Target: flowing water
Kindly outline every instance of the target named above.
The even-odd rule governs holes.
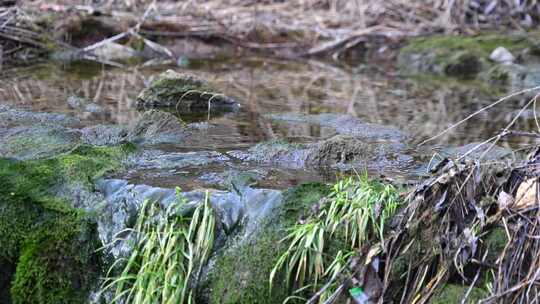
[[[220,115],[212,113],[200,113],[196,115],[179,115],[185,122],[206,122],[214,127],[188,143],[164,144],[149,147],[187,162],[185,166],[153,167],[131,170],[122,176],[133,182],[165,187],[180,185],[186,190],[214,184],[224,179],[225,172],[249,172],[259,176],[258,186],[270,188],[283,188],[305,181],[334,179],[337,173],[318,170],[249,166],[233,158],[224,161],[200,156],[215,151],[222,153],[233,150],[244,150],[261,142],[278,139],[305,143],[318,141],[335,135],[335,129],[310,121],[288,121],[271,119],[271,114],[290,113],[310,114],[335,113],[356,117],[362,122],[395,127],[408,135],[400,141],[407,147],[407,153],[416,160],[415,164],[372,174],[408,177],[418,172],[419,164],[445,147],[453,147],[485,140],[504,128],[523,105],[524,101],[507,102],[470,120],[419,149],[417,144],[436,134],[475,111],[498,99],[497,90],[478,83],[462,82],[446,79],[400,77],[390,68],[381,69],[363,65],[353,68],[312,61],[286,61],[254,57],[238,59],[195,60],[182,67],[168,65],[152,66],[131,66],[124,68],[110,68],[91,63],[81,63],[64,66],[52,63],[2,72],[4,81],[0,85],[0,102],[31,111],[65,113],[79,118],[82,126],[101,124],[133,125],[141,114],[135,107],[136,96],[159,73],[168,69],[191,72],[214,83],[220,91],[236,98],[242,104],[239,112]],[[532,139],[505,138],[499,145],[515,148],[532,144]],[[534,119],[518,119],[516,130],[535,127]],[[90,102],[82,108],[69,101],[74,95]]]

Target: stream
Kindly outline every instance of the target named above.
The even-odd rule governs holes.
[[[133,65],[122,68],[112,68],[90,63],[59,64],[50,62],[31,67],[5,70],[0,88],[0,156],[20,160],[45,158],[72,151],[82,143],[98,146],[117,145],[127,139],[138,147],[123,163],[125,170],[106,174],[90,188],[76,183],[54,189],[55,195],[70,199],[74,206],[97,214],[97,231],[102,244],[110,244],[119,232],[131,227],[144,200],[155,201],[165,208],[176,201],[179,187],[188,203],[203,201],[208,192],[212,207],[217,211],[220,229],[214,250],[227,247],[234,248],[230,243],[243,242],[257,234],[265,222],[282,204],[284,190],[308,182],[332,182],[343,176],[367,173],[372,177],[387,179],[396,184],[413,184],[428,173],[437,161],[446,157],[457,158],[508,125],[526,101],[512,100],[475,116],[449,131],[445,129],[501,97],[497,89],[482,84],[435,77],[400,77],[392,66],[377,67],[368,65],[339,66],[317,61],[291,61],[254,57],[182,61],[180,65]],[[137,109],[137,95],[161,73],[168,70],[192,73],[214,85],[216,90],[234,98],[240,105],[238,110],[228,112],[204,111],[187,112],[177,107],[163,111]],[[534,144],[534,138],[507,136],[498,142],[498,146],[483,155],[484,159],[512,157],[512,151]],[[514,128],[529,130],[535,127],[533,111],[523,113]],[[128,255],[131,249],[128,241],[116,243],[107,250],[116,258]],[[442,134],[423,145],[418,144],[438,134]],[[92,292],[90,302],[99,302],[97,296]]]
[[[294,143],[307,143],[320,141],[341,133],[326,115],[330,113],[351,118],[376,126],[392,127],[394,129],[374,128],[366,131],[369,144],[380,145],[380,139],[400,133],[396,140],[406,147],[402,152],[410,156],[394,166],[366,166],[371,173],[408,179],[418,175],[420,164],[435,154],[445,155],[446,148],[457,147],[485,140],[504,127],[522,105],[514,102],[503,104],[494,111],[489,111],[470,120],[419,149],[416,144],[429,137],[437,134],[469,114],[498,99],[479,85],[447,79],[425,78],[405,78],[396,76],[391,67],[384,71],[365,65],[354,68],[337,66],[315,61],[292,62],[253,57],[241,59],[195,60],[184,63],[184,67],[170,66],[108,68],[92,63],[80,63],[64,66],[51,63],[9,72],[7,79],[0,86],[1,103],[22,110],[67,114],[78,119],[81,128],[100,124],[129,126],[135,123],[142,113],[135,108],[136,95],[157,75],[164,70],[188,71],[216,84],[220,90],[239,100],[242,108],[238,112],[216,115],[212,113],[173,113],[186,123],[199,123],[212,126],[186,141],[145,145],[145,149],[161,155],[168,154],[178,162],[178,166],[141,166],[140,170],[131,170],[123,177],[131,182],[163,187],[181,186],[185,190],[218,185],[226,171],[251,171],[257,178],[259,187],[282,189],[307,181],[330,181],[336,178],[335,170],[314,170],[307,168],[281,167],[246,164],[226,152],[246,150],[261,142],[283,140]],[[508,138],[499,145],[516,148],[530,144],[526,138]],[[519,119],[518,126],[533,124],[535,119]]]

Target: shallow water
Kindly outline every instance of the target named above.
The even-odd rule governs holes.
[[[494,135],[511,121],[513,113],[521,108],[524,101],[503,103],[495,109],[470,120],[418,150],[416,144],[436,134],[480,108],[498,99],[497,89],[476,83],[467,83],[444,79],[399,77],[392,71],[383,71],[367,66],[352,68],[311,61],[294,62],[259,58],[191,61],[186,67],[164,65],[151,67],[135,66],[123,68],[109,68],[91,63],[80,63],[67,66],[48,64],[3,72],[4,81],[0,85],[0,102],[35,111],[66,113],[78,117],[84,126],[104,123],[128,125],[134,123],[140,114],[134,107],[137,94],[160,72],[167,69],[188,70],[215,83],[220,90],[240,101],[242,105],[240,112],[221,115],[204,113],[197,115],[178,115],[186,122],[203,121],[216,126],[188,145],[174,144],[157,146],[160,150],[171,153],[199,151],[228,151],[248,148],[259,142],[282,138],[298,142],[311,142],[335,135],[335,130],[311,123],[293,123],[268,119],[270,113],[301,113],[305,114],[338,113],[356,117],[364,122],[396,127],[410,135],[406,141],[413,155],[427,156],[441,146],[456,146],[484,140]],[[128,173],[127,177],[135,182],[161,186],[183,185],[187,189],[208,185],[211,177],[227,170],[255,171],[259,168],[247,168],[239,162],[230,161],[223,164],[208,164],[204,166],[188,166],[175,170],[147,169]],[[336,173],[326,173],[266,168],[259,186],[282,188],[307,180],[325,180],[335,178]],[[91,110],[71,107],[67,101],[70,96],[78,96],[89,100],[95,104]],[[533,139],[509,138],[498,144],[515,148],[531,144]],[[519,119],[516,129],[531,130],[534,126],[534,119]],[[386,172],[386,173],[407,176],[410,172]]]

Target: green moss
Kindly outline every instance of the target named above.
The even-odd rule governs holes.
[[[321,199],[331,193],[331,186],[326,184],[313,182],[314,183],[304,183],[288,190],[284,193],[283,222],[283,226],[289,226],[295,223],[299,217],[303,217],[309,212],[311,207]]]
[[[213,272],[210,299],[210,303],[247,304],[256,303],[265,304],[282,303],[287,296],[287,289],[283,286],[277,286],[270,291],[268,282],[271,271],[278,258],[283,246],[280,242],[281,234],[277,229],[268,229],[255,239],[240,245],[236,247],[230,248],[218,259]]]
[[[526,36],[513,36],[494,34],[476,36],[435,36],[413,39],[408,42],[407,46],[402,49],[402,53],[419,53],[427,51],[439,51],[449,55],[464,50],[472,52],[479,56],[487,58],[494,49],[501,46],[506,48],[510,51],[519,51],[531,46],[531,42]]]
[[[522,35],[483,34],[478,36],[433,36],[413,39],[408,42],[406,46],[402,48],[398,57],[398,63],[402,69],[410,73],[427,73],[444,75],[468,79],[473,78],[479,74],[482,70],[488,69],[494,64],[488,60],[492,51],[498,47],[504,47],[515,54],[533,46],[532,38]]]
[[[121,161],[127,154],[132,152],[136,149],[134,145],[130,144],[126,144],[114,147],[101,147],[81,146],[72,153],[58,158],[52,161],[52,166],[60,169],[63,177],[66,181],[73,181],[86,183],[88,185],[93,184],[93,180],[110,172],[120,169],[121,165]]]
[[[99,278],[100,270],[100,256],[94,252],[101,245],[96,237],[96,226],[88,219],[75,213],[58,215],[53,213],[48,213],[49,219],[40,225],[37,230],[30,233],[22,248],[21,254],[18,260],[15,274],[11,289],[12,303],[85,303],[90,287],[94,286]]]
[[[452,284],[447,284],[449,285],[444,286],[442,290],[437,294],[433,297],[430,303],[435,304],[442,304],[461,303],[461,301],[470,286],[464,286]],[[475,287],[471,291],[469,295],[466,303],[476,303],[487,295],[484,290]]]
[[[15,303],[73,303],[84,302],[92,281],[97,280],[99,273],[99,256],[95,252],[99,245],[96,238],[96,228],[94,222],[82,211],[72,208],[70,202],[55,196],[54,191],[59,185],[70,182],[78,182],[89,187],[93,179],[112,170],[120,169],[120,159],[134,148],[130,145],[105,148],[81,147],[69,154],[50,159],[26,161],[19,161],[0,159],[0,226],[0,259],[16,267],[11,289],[11,300]]]
[[[254,238],[240,244],[236,244],[225,250],[223,254],[219,256],[209,278],[210,284],[210,303],[257,303],[266,304],[281,303],[290,293],[284,281],[277,279],[272,290],[269,290],[269,280],[270,274],[281,253],[285,250],[284,245],[280,241],[287,233],[286,229],[296,222],[303,213],[307,213],[312,205],[330,192],[330,186],[320,183],[305,183],[290,189],[284,193],[283,211],[265,224],[262,232]]]
[[[508,238],[504,228],[500,227],[496,227],[490,231],[484,239],[484,245],[489,252],[486,261],[490,263],[494,264],[506,246],[508,242]]]
[[[186,74],[180,74],[171,70],[170,69],[153,80],[148,88],[142,91],[138,98],[139,104],[149,103],[152,104],[162,104],[168,106],[175,105],[180,102],[189,108],[203,105],[203,103],[197,103],[197,101],[206,101],[213,96],[209,93],[214,91],[206,82],[192,75]],[[176,110],[183,110],[180,108]]]

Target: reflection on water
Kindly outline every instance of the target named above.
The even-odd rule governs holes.
[[[264,119],[263,114],[283,112],[315,113],[334,112],[355,116],[366,122],[396,126],[410,134],[412,143],[416,143],[436,134],[476,110],[496,100],[496,96],[490,96],[489,91],[493,89],[476,84],[466,84],[444,79],[408,79],[373,71],[357,72],[318,62],[294,62],[255,58],[248,58],[239,60],[205,61],[194,62],[187,68],[216,84],[219,89],[238,99],[243,104],[240,113],[217,116],[213,114],[181,117],[186,121],[207,120],[223,128],[212,128],[213,132],[201,140],[199,149],[214,148],[246,147],[262,140],[284,137],[300,141],[310,141],[316,138],[331,136],[332,131],[315,125],[303,124],[284,124]],[[152,67],[105,68],[94,64],[78,64],[65,67],[47,64],[42,66],[4,72],[4,80],[0,85],[0,100],[28,109],[69,113],[80,118],[85,124],[106,123],[131,124],[139,115],[134,106],[136,96],[159,72],[171,68],[181,72],[182,68],[168,66]],[[508,115],[523,106],[523,101],[512,101],[500,105],[497,109],[470,120],[437,140],[439,144],[460,145],[488,138],[505,126],[512,119]],[[99,110],[89,111],[71,108],[67,101],[70,96],[79,96],[98,106]],[[519,120],[518,128],[529,130],[534,127],[534,120]],[[513,139],[504,144],[527,144],[526,139],[517,142]]]

